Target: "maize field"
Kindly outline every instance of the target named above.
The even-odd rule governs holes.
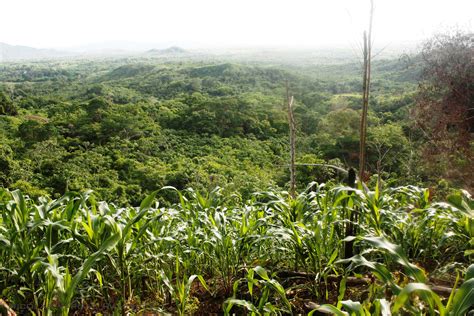
[[[164,187],[145,198],[138,207],[123,208],[110,203],[96,201],[92,192],[75,193],[71,192],[56,200],[41,198],[34,200],[17,191],[0,190],[0,298],[19,315],[233,315],[325,315],[395,315],[399,314],[434,315],[463,315],[472,311],[474,299],[474,265],[470,265],[474,256],[474,201],[468,193],[463,191],[448,197],[446,202],[433,202],[428,190],[412,186],[367,190],[313,183],[294,198],[284,191],[257,192],[244,202],[239,195],[224,195],[219,188],[205,194],[191,189],[179,191],[171,187]]]

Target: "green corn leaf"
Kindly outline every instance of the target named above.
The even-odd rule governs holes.
[[[328,262],[328,265],[330,265],[337,259],[338,255],[338,249],[336,248],[331,255],[331,256]]]
[[[198,278],[200,282],[207,291],[210,292],[210,289],[207,284],[203,277],[201,275],[197,275]]]
[[[171,283],[168,277],[165,273],[164,271],[160,271],[160,277],[163,282],[166,286],[171,294],[174,295],[175,291],[174,288]]]
[[[96,275],[96,277],[99,283],[100,288],[104,287],[103,286],[103,281],[102,274],[98,271],[94,271]]]
[[[326,304],[324,304],[309,312],[308,315],[308,316],[312,316],[313,314],[317,312],[321,312],[331,314],[338,316],[346,316],[350,315],[348,313],[343,311],[332,305]]]
[[[151,206],[154,200],[156,195],[160,190],[156,190],[150,194],[141,202],[140,207],[141,210],[145,209],[149,209]]]
[[[256,267],[252,269],[263,279],[267,281],[271,279],[269,277],[267,273],[267,272],[263,267],[259,266]]]
[[[277,291],[278,294],[282,300],[288,311],[289,312],[291,313],[292,308],[291,305],[286,296],[286,293],[283,286],[280,283],[273,279],[272,279],[267,282],[271,285],[273,289]]]
[[[258,315],[260,315],[260,314],[257,307],[256,307],[251,303],[245,300],[243,300],[231,298],[232,299],[228,299],[224,302],[224,306],[226,306],[225,310],[227,311],[227,315],[229,313],[233,305],[236,305],[244,307],[249,311],[250,311]]]
[[[390,316],[392,315],[390,309],[390,302],[389,302],[385,299],[379,299],[375,301],[377,302],[380,307],[380,312],[381,316]]]
[[[337,308],[342,308],[342,301],[344,297],[346,289],[346,286],[347,278],[348,277],[344,276],[341,281],[339,286],[339,290],[338,301]]]
[[[384,237],[363,237],[362,239],[377,247],[377,248],[385,250],[395,258],[395,260],[405,268],[407,274],[412,277],[417,281],[425,283],[427,279],[423,271],[412,263],[410,263],[401,247],[390,242]]]
[[[197,277],[197,275],[191,275],[188,279],[186,285],[186,291],[188,294],[191,288],[192,284]]]
[[[89,256],[82,265],[76,275],[72,279],[66,293],[67,298],[67,302],[70,303],[77,287],[80,282],[89,272],[93,265],[98,259],[115,246],[118,242],[120,238],[119,234],[114,234],[107,239],[100,247],[98,251]]]
[[[448,299],[448,301],[446,305],[446,310],[450,310],[452,305],[452,302],[454,298],[454,294],[455,295],[459,280],[460,280],[460,274],[458,270],[455,282],[452,290]]]
[[[410,298],[411,294],[415,293],[419,294],[421,299],[425,300],[430,306],[430,308],[436,306],[440,315],[441,316],[445,315],[445,309],[438,295],[433,292],[429,287],[429,286],[423,283],[408,283],[402,290],[395,299],[392,310],[392,313],[396,314],[405,304]],[[433,309],[430,313],[434,314]]]
[[[359,316],[365,316],[365,312],[360,302],[355,302],[351,300],[341,301],[342,307],[346,310],[352,315]]]
[[[453,299],[452,307],[449,313],[449,315],[457,316],[461,316],[465,314],[468,310],[474,306],[474,278],[469,278],[471,279],[465,281],[457,291]]]
[[[474,278],[474,264],[471,264],[468,268],[465,274],[464,280],[466,281]]]

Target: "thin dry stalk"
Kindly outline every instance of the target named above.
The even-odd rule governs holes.
[[[293,109],[294,97],[289,95],[289,87],[287,81],[286,86],[287,107],[288,115],[288,119],[290,134],[290,192],[291,198],[295,198],[296,194],[296,174],[295,153],[296,131],[294,116],[293,113]]]
[[[363,98],[362,111],[360,125],[360,137],[359,160],[359,177],[360,181],[364,181],[365,177],[366,155],[366,146],[367,124],[368,107],[370,86],[371,70],[372,39],[372,31],[373,13],[374,9],[373,0],[371,0],[371,4],[369,22],[369,28],[368,33],[364,31],[363,38],[363,88],[362,86],[363,94]]]

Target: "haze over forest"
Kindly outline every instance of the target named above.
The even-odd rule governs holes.
[[[215,0],[158,2],[142,0],[131,6],[128,1],[70,1],[66,2],[54,0],[40,1],[21,0],[2,2],[2,11],[7,13],[0,21],[0,61],[66,57],[117,56],[128,56],[171,47],[180,47],[194,54],[215,55],[241,55],[253,57],[273,55],[288,61],[306,60],[320,62],[338,53],[347,58],[359,58],[361,49],[361,34],[365,27],[369,12],[367,3],[345,0],[327,2],[319,1],[297,0],[290,5],[285,1],[231,1],[227,3]],[[420,48],[422,41],[436,33],[452,29],[472,29],[474,5],[469,0],[456,0],[449,3],[440,0],[432,1],[425,0],[413,1],[380,1],[375,7],[373,40],[375,50],[382,57],[392,57],[405,53],[411,53]]]

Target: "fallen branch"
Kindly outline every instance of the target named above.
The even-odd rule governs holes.
[[[281,278],[299,277],[304,278],[312,279],[316,278],[316,274],[304,272],[297,272],[293,271],[283,270],[278,273],[277,276]],[[347,280],[347,284],[350,285],[367,285],[372,283],[372,279],[366,278],[348,277]],[[329,274],[326,278],[327,281],[332,282],[339,282],[342,280],[342,276],[330,275]]]
[[[440,286],[428,284],[433,292],[434,292],[439,295],[449,297],[453,289],[449,287]],[[457,289],[456,290],[457,292]]]
[[[300,277],[300,278],[315,279],[317,274],[297,271],[284,270],[277,273],[278,277],[283,278]],[[351,286],[364,285],[371,285],[374,281],[373,279],[369,278],[347,277],[346,284]],[[433,292],[439,295],[447,297],[450,295],[453,290],[452,288],[444,286],[440,286],[432,284],[428,284]],[[342,276],[328,275],[326,278],[327,281],[332,282],[339,282],[342,280]]]

